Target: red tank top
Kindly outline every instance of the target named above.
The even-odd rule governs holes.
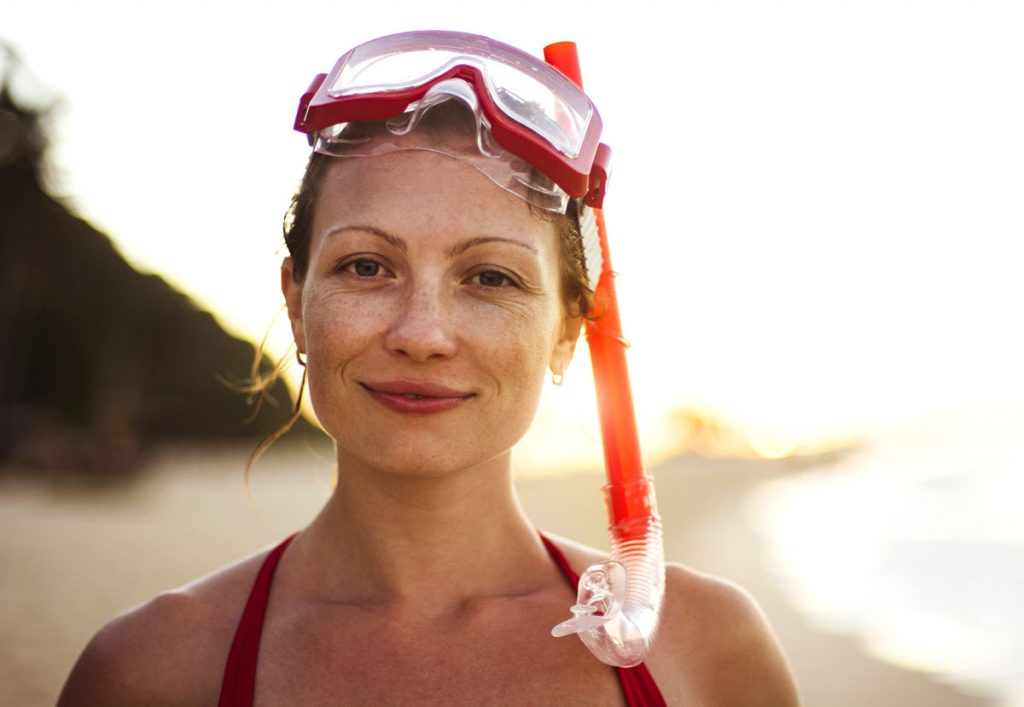
[[[273,576],[281,556],[290,542],[294,539],[294,535],[286,539],[271,551],[260,568],[238,625],[228,657],[219,700],[219,707],[251,707],[253,702],[260,638]],[[627,704],[631,707],[664,707],[666,704],[658,688],[646,667],[642,664],[631,668],[615,668]],[[562,552],[541,533],[541,539],[550,556],[575,591],[580,578],[571,568]]]

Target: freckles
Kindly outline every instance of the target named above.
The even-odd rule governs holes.
[[[358,302],[344,294],[320,288],[314,290],[308,300],[304,317],[307,343],[312,364],[317,368],[322,376],[344,375],[344,371],[348,363],[370,347],[380,337],[383,305],[378,302]]]
[[[521,391],[531,391],[531,395],[534,387],[540,388],[548,362],[550,342],[547,336],[538,336],[538,321],[524,321],[524,326],[505,326],[496,331],[491,332],[488,341],[493,362],[500,362],[499,381],[504,381]]]

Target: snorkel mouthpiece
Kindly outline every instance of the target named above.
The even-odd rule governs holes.
[[[608,484],[604,488],[610,535],[611,561],[591,565],[580,577],[577,602],[571,609],[572,617],[554,627],[552,635],[559,637],[575,633],[600,661],[613,666],[626,668],[641,664],[651,649],[658,628],[664,591],[665,570],[661,522],[657,512],[652,478],[644,474],[625,353],[626,342],[622,334],[603,210],[596,205],[581,223],[585,250],[597,250],[592,259],[600,265],[589,273],[598,279],[594,294],[600,310],[585,323],[599,407]],[[563,42],[545,47],[545,60],[581,86],[578,58],[573,42]],[[588,243],[588,232],[596,232],[598,244]]]
[[[555,638],[577,633],[582,641],[597,658],[608,665],[626,668],[641,664],[650,650],[658,627],[664,588],[664,559],[661,523],[655,512],[644,516],[623,520],[611,526],[611,561],[591,565],[580,577],[576,604],[570,608],[573,617],[553,627],[552,634]],[[631,485],[645,487],[653,503],[653,484],[648,476]],[[604,488],[609,497],[622,490],[623,486],[610,484]]]

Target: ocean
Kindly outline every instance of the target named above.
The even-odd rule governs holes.
[[[1024,468],[1024,415],[1007,412],[944,415],[885,434],[834,466],[772,482],[754,496],[749,509],[757,529],[767,538],[773,563],[791,597],[808,617],[822,628],[859,637],[870,653],[901,666],[927,671],[966,690],[995,697],[1003,706],[1024,707]]]

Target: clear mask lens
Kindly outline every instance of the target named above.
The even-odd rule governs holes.
[[[523,52],[486,41],[473,42],[464,36],[456,42],[445,33],[439,33],[431,41],[431,48],[425,48],[423,33],[413,33],[417,36],[396,35],[371,41],[352,50],[339,63],[340,67],[328,89],[328,95],[335,98],[352,95],[383,93],[423,85],[462,64],[480,70],[492,100],[505,115],[536,133],[570,159],[579,155],[593,112],[590,102],[574,84],[539,60]]]

